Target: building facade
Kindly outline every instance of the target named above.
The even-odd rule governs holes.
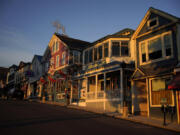
[[[177,64],[180,59],[180,32],[179,18],[175,17],[164,12],[153,8],[150,8],[143,19],[140,23],[132,38],[135,42],[136,54],[136,69],[132,77],[132,113],[135,114],[144,115],[148,117],[163,118],[163,114],[161,110],[162,105],[168,105],[172,109],[177,107],[175,100],[175,94],[172,90],[168,90],[168,86],[173,78],[173,71]],[[174,117],[175,119],[178,113],[174,112]],[[171,114],[168,114],[167,117],[169,120]]]
[[[129,107],[129,113],[131,108],[131,88],[130,77],[134,70],[134,50],[133,45],[131,42],[131,37],[135,31],[127,28],[116,33],[111,35],[106,36],[92,43],[91,46],[83,50],[83,69],[79,72],[73,77],[72,90],[72,99],[77,95],[79,100],[78,101],[78,105],[86,106],[87,109],[105,112],[116,112],[123,113],[123,107]]]
[[[28,91],[27,94],[28,97],[39,97],[40,99],[41,95],[41,89],[38,82],[39,81],[41,76],[42,76],[42,56],[38,55],[34,55],[33,59],[32,60],[31,65],[32,71],[31,69],[32,76],[29,77]]]
[[[55,33],[52,37],[49,43],[48,47],[50,51],[50,56],[48,74],[47,73],[48,77],[47,84],[48,82],[47,89],[48,99],[54,101],[61,102],[65,102],[66,100],[67,95],[68,95],[70,99],[71,93],[72,74],[75,72],[79,71],[82,67],[82,51],[89,43],[87,42],[72,38],[68,37],[68,36]]]

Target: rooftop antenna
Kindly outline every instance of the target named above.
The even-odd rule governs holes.
[[[64,26],[60,23],[58,22],[60,21],[55,21],[52,23],[53,25],[56,29],[56,32],[57,34],[60,29],[62,30],[62,34],[66,35],[65,34],[65,30]]]

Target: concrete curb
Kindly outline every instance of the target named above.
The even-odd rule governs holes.
[[[90,110],[88,110],[84,107],[80,107],[72,105],[68,105],[67,107],[64,103],[51,102],[47,102],[37,101],[37,102],[45,104],[57,105],[73,109],[82,110],[88,112],[99,114],[103,115],[104,116],[110,117],[118,119],[127,120],[135,123],[139,123],[144,125],[148,125],[149,126],[163,129],[172,131],[176,132],[180,132],[180,127],[179,125],[179,129],[174,129],[167,126],[163,126],[156,124],[150,123],[143,121],[135,119],[132,118],[132,119],[124,117],[117,115],[112,114],[114,113],[110,114],[101,112],[97,112]]]

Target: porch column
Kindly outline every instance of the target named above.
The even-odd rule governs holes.
[[[72,84],[73,86],[73,82],[72,80],[70,91],[71,92],[70,97],[70,105],[72,102],[72,97],[73,92],[73,88]]]
[[[81,81],[82,80],[78,79],[78,89],[77,87],[78,91],[77,95],[78,93],[78,102],[80,98],[80,85]]]
[[[123,107],[124,96],[123,89],[124,88],[123,85],[123,69],[121,67],[120,72],[120,86],[121,86],[120,90],[120,94],[121,106],[122,107]],[[122,108],[121,108],[121,109],[122,109]]]
[[[147,97],[147,112],[148,118],[150,116],[149,111],[149,101],[150,103],[149,96],[149,85],[148,78],[146,78],[146,85]]]
[[[95,97],[97,100],[97,92],[98,86],[97,88],[98,82],[98,75],[95,76],[96,82],[95,93]]]
[[[111,57],[112,55],[112,44],[110,40],[109,43],[109,53],[108,51],[109,56],[107,57]]]
[[[104,112],[106,109],[106,73],[104,73]]]
[[[131,104],[132,107],[131,108],[132,112],[130,113],[134,114],[134,109],[135,103],[134,105],[135,92],[135,85],[134,87],[135,83],[132,79],[131,84],[131,91],[132,95],[131,99],[132,105]]]
[[[85,78],[86,82],[86,90],[85,88],[86,99],[89,97],[87,97],[88,85],[88,77]]]

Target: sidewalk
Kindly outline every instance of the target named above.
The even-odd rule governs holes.
[[[178,124],[174,122],[175,123],[168,123],[168,121],[166,126],[163,126],[163,120],[153,119],[154,118],[149,118],[142,116],[133,116],[123,117],[121,114],[117,113],[107,113],[92,111],[86,109],[86,107],[82,107],[75,105],[68,105],[67,108],[78,109],[91,112],[101,114],[109,117],[113,117],[116,118],[130,121],[139,123],[155,127],[160,128],[166,129],[177,132],[180,132],[180,125],[178,125]],[[45,102],[40,101],[40,103],[51,104],[63,106],[67,106],[64,103],[52,102],[47,101]]]

